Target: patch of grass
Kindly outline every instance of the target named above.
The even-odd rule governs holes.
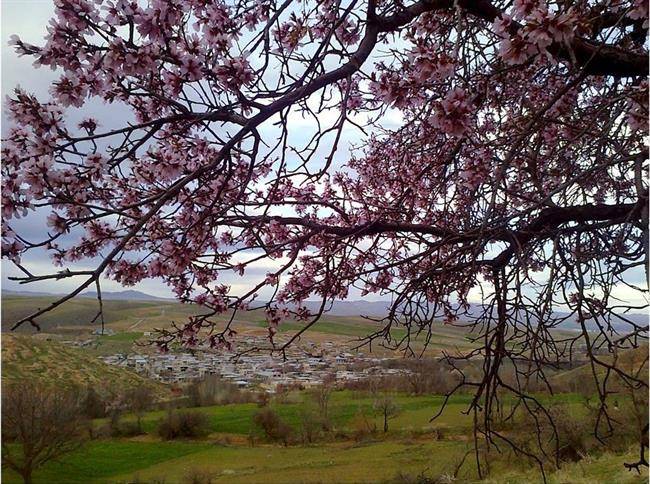
[[[182,482],[187,470],[194,468],[212,476],[214,482],[283,484],[288,483],[369,483],[386,482],[400,473],[416,476],[420,474],[435,478],[445,474],[451,475],[466,452],[467,443],[460,441],[415,442],[403,441],[383,441],[361,445],[331,444],[309,447],[285,447],[275,446],[247,447],[217,447],[159,463],[144,469],[113,477],[113,482],[126,484],[136,477],[144,481],[164,478],[167,483]],[[632,484],[647,482],[647,472],[641,476],[628,472],[621,463],[633,457],[633,450],[624,455],[607,453],[578,463],[563,466],[559,471],[548,470],[548,482],[554,484],[566,483],[589,484],[595,483]],[[485,481],[478,481],[472,458],[466,460],[458,475],[458,482],[484,482],[494,484],[518,484],[541,483],[541,478],[535,467],[507,455],[495,454],[492,459],[492,472]]]
[[[198,468],[213,475],[215,482],[240,483],[299,483],[308,482],[317,483],[349,483],[378,482],[404,468],[427,469],[443,472],[457,456],[462,455],[464,445],[460,442],[440,442],[424,444],[414,444],[399,442],[382,442],[364,446],[354,446],[347,444],[331,444],[314,447],[227,447],[211,449],[140,470],[136,474],[143,480],[163,477],[170,483],[181,482],[187,468]],[[115,477],[115,482],[124,483],[132,481],[134,473]]]
[[[116,341],[117,342],[128,342],[132,343],[136,341],[141,338],[143,333],[139,332],[121,332],[113,335],[102,336],[99,338],[103,341],[110,342]]]
[[[551,384],[557,387],[564,388],[578,387],[586,393],[596,393],[596,391],[593,374],[593,370],[590,364],[584,364],[573,369],[561,372],[554,376],[550,380]],[[627,351],[621,352],[618,358],[617,364],[619,368],[631,374],[647,374],[648,370],[648,361],[649,348],[647,343],[641,346]],[[612,389],[622,390],[626,390],[626,385],[622,384],[619,377],[613,373],[610,384]],[[600,379],[604,378],[607,371],[606,367],[597,366],[596,371]],[[605,355],[600,357],[603,361],[612,364],[612,357]]]
[[[94,482],[116,482],[112,477],[118,474],[129,473],[173,459],[177,459],[192,453],[202,452],[211,447],[209,444],[192,442],[139,442],[115,440],[92,441],[77,451],[45,465],[34,473],[34,484],[78,484],[84,484]],[[9,484],[22,482],[18,475],[8,470],[3,469],[2,476],[2,481]]]
[[[84,348],[86,352],[95,356],[101,356],[117,354],[117,353],[126,354],[137,352],[134,348],[134,343],[144,336],[142,332],[119,332],[109,336],[97,336],[92,345]]]
[[[648,468],[644,469],[641,474],[628,471],[622,463],[638,460],[638,448],[633,448],[622,454],[608,452],[595,456],[587,456],[580,461],[573,463],[566,463],[558,470],[549,470],[547,474],[548,484],[646,484],[648,480]],[[513,464],[520,460],[514,457],[510,460],[502,458],[495,460],[491,475],[481,482],[488,484],[518,484],[543,483],[536,465],[525,466]]]
[[[240,483],[354,483],[385,482],[400,473],[415,476],[421,473],[431,477],[452,473],[468,448],[467,442],[458,440],[440,441],[408,441],[392,440],[355,445],[347,443],[337,443],[305,447],[257,446],[217,446],[202,442],[158,442],[108,440],[89,443],[83,448],[55,462],[49,463],[35,473],[35,484],[130,483],[137,481],[152,482],[157,479],[169,484],[182,483],[189,469],[198,469],[213,476],[215,482]],[[621,463],[635,458],[635,448],[623,455],[608,453],[597,456],[589,456],[583,461],[563,466],[560,470],[548,472],[548,482],[554,484],[566,483],[587,484],[597,483],[632,484],[647,482],[647,471],[642,476],[626,471]],[[495,453],[491,461],[491,473],[484,482],[492,484],[523,484],[542,482],[534,466],[528,465],[517,457]],[[472,459],[467,459],[460,472],[458,482],[478,482]],[[3,482],[14,484],[20,482],[18,475],[3,469]]]
[[[307,337],[311,334],[323,334],[344,337],[348,337],[352,340],[357,340],[365,337],[382,327],[359,318],[323,316],[319,322],[308,330]],[[476,347],[476,344],[469,341],[466,331],[460,328],[451,328],[433,324],[431,338],[427,350],[427,354],[438,353],[442,350],[466,350]],[[305,326],[302,322],[286,321],[281,324],[279,328],[280,333],[289,335],[298,332]],[[424,349],[425,335],[413,337],[411,343],[414,349],[419,351]],[[401,340],[407,336],[406,330],[401,328],[392,328],[391,337],[396,340]],[[268,325],[265,320],[258,320],[255,324],[262,329]]]

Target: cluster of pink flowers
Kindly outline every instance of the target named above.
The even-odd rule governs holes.
[[[486,148],[481,148],[478,150],[465,160],[463,169],[460,173],[460,185],[471,190],[475,189],[481,184],[485,182],[490,176],[493,164],[492,160],[493,154]]]
[[[16,236],[15,232],[3,223],[2,226],[2,238],[1,245],[2,255],[12,261],[20,263],[22,253],[26,247]],[[4,199],[3,201],[3,208],[4,206]]]
[[[646,150],[648,84],[639,76],[584,73],[584,50],[602,41],[590,3],[525,0],[495,3],[502,13],[490,27],[461,1],[456,8],[436,9],[436,2],[420,3],[431,11],[392,28],[366,22],[365,2],[349,5],[334,1],[279,3],[266,0],[224,1],[192,0],[59,0],[43,47],[10,39],[19,54],[34,56],[38,64],[61,70],[46,102],[18,88],[6,102],[11,123],[3,143],[3,254],[14,261],[32,247],[6,224],[37,207],[46,207],[48,239],[41,243],[59,265],[104,255],[124,241],[109,268],[109,276],[126,285],[148,278],[161,278],[185,302],[193,301],[217,313],[243,306],[223,283],[222,272],[257,280],[246,294],[248,301],[278,291],[267,313],[271,339],[286,317],[310,318],[302,302],[314,297],[347,298],[353,286],[366,292],[405,293],[435,306],[447,321],[454,321],[478,281],[492,277],[488,263],[495,248],[511,243],[504,234],[520,230],[544,208],[567,200],[574,204],[637,200],[632,157]],[[644,1],[617,2],[610,11],[622,15],[621,26],[607,27],[607,54],[646,52],[643,42],[635,39],[648,11]],[[90,99],[128,108],[121,125],[88,117],[77,123],[65,123],[65,107],[87,107]],[[615,256],[628,249],[604,234],[609,242],[569,256],[575,259]],[[541,268],[545,246],[532,243],[515,253],[527,271]],[[206,321],[195,319],[181,331],[184,344],[196,345]],[[389,12],[393,23],[414,13],[397,4],[377,2],[377,15]],[[473,241],[478,226],[497,234],[496,241]],[[350,114],[340,128],[328,115],[341,112],[343,99]],[[365,143],[348,161],[341,158],[349,141]],[[318,127],[290,122],[296,112],[318,120]],[[219,348],[229,344],[227,335],[214,335],[209,344]],[[621,238],[632,248],[636,235],[626,232]],[[255,262],[271,262],[273,269],[257,270]],[[310,140],[307,147],[297,142],[298,136]],[[587,31],[594,36],[575,44]]]
[[[198,19],[194,25],[196,30],[200,30],[203,34],[203,41],[224,53],[229,49],[232,43],[237,37],[237,26],[231,10],[226,4],[220,1],[208,2],[196,1],[194,4],[194,14]]]
[[[443,46],[421,42],[409,51],[407,59],[408,72],[412,76],[414,80],[424,85],[434,82],[441,82],[446,80],[452,76],[455,70],[455,63],[452,57],[448,53],[451,49],[451,45]]]
[[[273,31],[274,39],[278,47],[278,51],[287,54],[292,53],[299,45],[301,41],[308,31],[303,22],[303,20],[293,16],[290,20],[281,24],[278,28]]]
[[[386,104],[395,106],[397,108],[404,109],[422,105],[424,101],[424,96],[415,94],[411,81],[398,72],[391,71],[389,72],[384,72],[376,79],[373,72],[373,79],[370,83],[370,88],[377,99]]]
[[[57,233],[68,232],[68,224],[66,219],[56,212],[52,212],[47,218],[47,222],[46,223],[48,227],[50,227]]]
[[[132,286],[144,279],[147,275],[147,271],[144,265],[134,261],[129,261],[124,259],[110,264],[108,270],[109,275],[116,281],[125,286]]]
[[[435,111],[430,120],[432,125],[448,135],[455,137],[462,137],[472,126],[474,109],[470,98],[466,91],[459,87],[455,87],[446,93],[444,97],[436,106]]]
[[[268,307],[265,312],[266,314],[266,320],[268,327],[267,329],[268,331],[269,338],[272,342],[274,337],[277,334],[280,324],[289,317],[290,314],[286,308]]]
[[[225,88],[225,89],[236,92],[243,86],[249,85],[254,80],[254,73],[246,58],[240,57],[231,59],[225,59],[222,65],[215,67],[213,71],[217,78],[217,82]]]
[[[363,106],[364,102],[363,94],[360,92],[358,79],[353,79],[350,83],[346,78],[339,83],[339,88],[341,92],[342,100],[347,96],[346,105],[346,109],[354,112],[359,110]]]
[[[539,54],[545,54],[548,47],[553,43],[566,44],[573,39],[577,25],[577,19],[573,11],[559,13],[551,11],[544,0],[516,0],[513,7],[514,18],[520,20],[523,26],[519,29],[514,29],[512,18],[506,14],[496,19],[493,24],[493,31],[502,39],[500,45],[499,52],[504,61],[510,64],[520,64]]]

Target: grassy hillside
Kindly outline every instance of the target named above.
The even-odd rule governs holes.
[[[197,313],[198,308],[171,302],[131,301],[109,300],[103,302],[105,323],[110,327],[127,329],[131,326],[138,324],[141,319],[148,319],[154,324],[169,323],[171,319],[181,320],[186,319],[188,315]],[[98,312],[98,304],[96,300],[88,298],[75,298],[43,315],[39,320],[43,331],[54,332],[74,332],[80,327],[91,329],[90,323]],[[17,321],[39,308],[43,308],[57,299],[51,296],[34,297],[14,296],[2,296],[2,328],[5,332]],[[30,324],[20,327],[20,331],[33,331]],[[98,322],[93,327],[99,327]]]
[[[67,387],[90,385],[98,389],[109,390],[122,390],[139,386],[149,386],[162,396],[167,394],[166,387],[159,383],[143,378],[135,373],[119,367],[108,365],[80,349],[65,346],[56,342],[38,340],[29,336],[21,335],[4,334],[2,338],[2,384],[24,381],[36,381],[46,385],[56,385]]]
[[[199,313],[201,308],[172,302],[130,301],[109,300],[104,302],[104,314],[107,327],[115,331],[131,334],[126,338],[135,341],[143,332],[169,326],[171,322],[184,322],[190,315]],[[39,318],[43,332],[63,335],[70,338],[85,337],[100,324],[89,325],[97,312],[97,301],[87,298],[75,298]],[[361,339],[381,328],[379,324],[360,317],[324,315],[319,322],[304,335],[301,341],[312,341],[316,342],[333,341],[349,348],[358,344]],[[5,332],[17,321],[36,309],[50,304],[55,298],[47,297],[4,296],[2,302],[2,327]],[[466,330],[440,324],[433,324],[429,353],[437,354],[443,351],[467,350],[474,346],[468,339]],[[263,312],[258,310],[238,313],[235,323],[241,334],[266,335],[266,324]],[[102,349],[94,348],[101,354],[120,351],[131,346],[115,344],[114,338],[103,337],[101,343]],[[303,327],[303,323],[288,321],[280,325],[280,337],[289,337]],[[423,348],[425,334],[411,342],[416,352]],[[392,338],[399,340],[406,334],[404,329],[396,328],[391,333]],[[21,327],[19,332],[34,332],[33,328],[27,324]],[[377,345],[373,345],[373,352],[387,353]],[[215,319],[226,321],[225,316]]]
[[[619,355],[616,367],[624,370],[632,374],[637,374],[641,380],[647,381],[648,375],[648,356],[649,358],[648,343],[638,348],[623,352]],[[586,364],[570,370],[561,372],[551,378],[549,383],[564,388],[569,388],[579,383],[587,382],[593,386],[594,379],[593,370],[591,364]],[[610,378],[610,388],[621,390],[625,388],[620,383],[620,377],[612,371]],[[600,380],[605,377],[607,370],[605,367],[596,365],[595,370]],[[610,356],[604,355],[597,358],[607,364],[612,364],[614,359]]]

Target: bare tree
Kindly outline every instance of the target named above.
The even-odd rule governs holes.
[[[329,402],[334,386],[335,377],[331,374],[326,376],[321,384],[314,388],[312,395],[314,400],[318,406],[322,423],[325,430],[328,430],[330,426],[329,419]]]
[[[143,386],[138,386],[129,391],[126,397],[127,399],[129,408],[133,411],[136,417],[137,432],[142,433],[142,415],[151,408],[155,398],[151,388]]]
[[[454,378],[442,364],[434,360],[417,359],[408,365],[410,372],[406,374],[406,378],[413,393],[417,395],[421,395],[425,393],[445,393],[454,385]]]
[[[30,382],[23,382],[3,388],[2,401],[2,463],[21,475],[25,484],[31,484],[33,471],[44,464],[78,448],[82,442],[83,420],[80,416],[80,402],[75,392],[45,389]]]
[[[386,433],[388,432],[389,428],[388,424],[389,420],[397,416],[401,411],[400,407],[397,405],[392,397],[388,395],[382,395],[377,399],[376,399],[373,406],[375,410],[383,419],[383,432]]]
[[[82,411],[85,416],[89,418],[101,418],[106,416],[106,403],[102,397],[91,385],[88,385],[82,403]]]

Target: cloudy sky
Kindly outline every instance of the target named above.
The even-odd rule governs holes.
[[[11,35],[16,34],[27,43],[42,45],[48,22],[53,14],[52,0],[2,0],[2,100],[18,85],[42,99],[47,99],[49,86],[60,74],[49,69],[33,69],[32,58],[17,56],[7,42]],[[56,282],[45,281],[22,285],[7,278],[22,274],[12,263],[2,260],[2,288],[14,290],[43,291],[61,293],[74,289],[83,279],[66,279]],[[76,122],[89,115],[98,119],[105,130],[123,123],[129,113],[118,107],[90,101],[81,110],[69,109],[67,114],[71,122]],[[33,212],[21,220],[12,220],[11,225],[14,230],[29,240],[41,240],[46,231],[46,218],[49,212]],[[256,281],[282,262],[278,261],[272,266],[266,261],[247,270],[246,277],[240,278],[226,272],[220,282],[231,285],[233,294],[245,293],[252,282]],[[316,125],[313,121],[294,114],[291,119],[290,141],[298,146],[305,144]],[[46,274],[61,269],[53,267],[46,252],[33,250],[23,258],[23,263],[33,274]],[[171,292],[162,282],[149,280],[139,284],[135,289],[159,296],[171,296]],[[339,164],[348,157],[350,144],[359,133],[352,129],[345,132],[340,144],[336,160]],[[123,289],[118,283],[104,279],[102,286],[103,291],[114,291]],[[88,260],[70,269],[86,270],[93,269],[98,261]],[[324,113],[321,123],[327,124],[336,120],[338,113]],[[271,121],[259,130],[268,137],[273,136]],[[399,115],[395,113],[387,121],[387,125],[400,123]],[[6,132],[8,123],[3,113],[2,133]],[[359,297],[359,292],[352,292],[352,298]]]
[[[42,44],[47,24],[53,13],[52,0],[1,0],[1,10],[2,98],[11,93],[16,85],[36,94],[40,99],[47,99],[49,84],[60,75],[48,69],[33,69],[31,58],[17,56],[7,42],[11,34],[18,34],[24,41],[38,45]],[[46,281],[22,286],[7,277],[21,274],[11,263],[2,260],[2,285],[4,289],[39,291],[63,293],[74,289],[82,280],[66,279],[55,283]],[[100,120],[103,128],[111,128],[113,124],[123,123],[128,113],[117,107],[90,101],[82,110],[68,110],[69,119],[75,122],[90,114]],[[31,213],[28,217],[11,223],[17,232],[31,240],[40,240],[46,231],[45,219],[48,213]],[[244,293],[252,282],[273,269],[267,261],[249,270],[243,279],[226,273],[220,282],[232,285],[232,294]],[[55,269],[44,251],[31,251],[22,261],[35,274],[51,273]],[[309,136],[314,122],[295,116],[291,120],[291,141],[301,145]],[[345,132],[337,156],[339,164],[348,157],[351,144],[358,144],[358,131],[350,129]],[[149,280],[141,283],[135,288],[154,295],[167,297],[172,294],[162,282]],[[619,286],[613,294],[623,300],[640,304],[644,303],[638,292]],[[388,113],[385,127],[395,127],[402,120],[397,112]],[[645,278],[642,270],[634,270],[629,282],[643,286]],[[104,291],[114,291],[124,289],[113,281],[106,280],[101,283]],[[75,266],[70,269],[93,269],[98,261],[88,260],[83,265]],[[8,126],[3,113],[2,124],[3,136]],[[351,300],[360,298],[358,291],[351,291]],[[477,290],[472,299],[480,302],[480,296]],[[272,129],[269,122],[261,131]],[[272,132],[265,132],[266,136],[273,136]],[[321,122],[334,121],[323,118]],[[330,113],[335,118],[337,113]]]
[[[18,34],[23,41],[38,45],[42,44],[48,22],[53,14],[53,0],[1,0],[2,26],[2,98],[11,93],[16,84],[35,94],[41,99],[47,99],[49,84],[60,75],[48,69],[34,69],[32,65],[33,60],[28,57],[18,57],[7,42],[11,34]],[[68,279],[54,283],[45,281],[22,285],[7,278],[21,273],[10,262],[2,260],[2,289],[37,291],[61,293],[74,289],[82,280]],[[17,232],[29,239],[38,240],[46,231],[45,219],[48,213],[31,213],[27,218],[11,222]],[[55,269],[50,262],[49,256],[43,251],[31,251],[22,261],[35,274],[51,273]],[[169,297],[171,293],[166,286],[158,281],[144,281],[135,288],[154,295]],[[93,115],[100,119],[105,128],[115,116],[107,107],[96,105],[93,109]],[[106,291],[114,291],[123,289],[119,284],[105,279],[102,283],[102,289]],[[74,267],[78,269],[94,269],[93,260]],[[7,120],[3,110],[2,127],[3,137],[7,127]],[[70,112],[70,117],[78,117],[80,113]]]

